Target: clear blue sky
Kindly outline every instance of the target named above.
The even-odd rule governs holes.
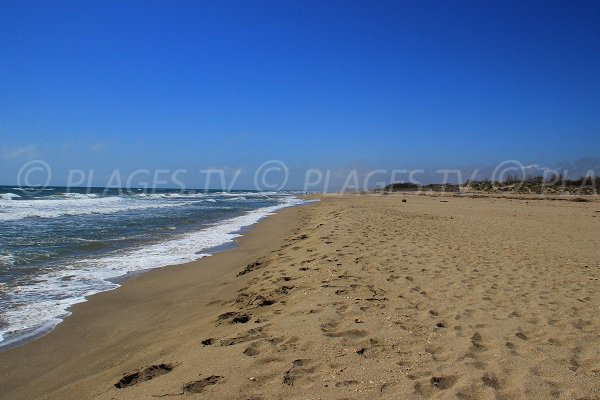
[[[275,157],[296,166],[327,168],[358,164],[386,168],[429,168],[486,164],[509,158],[530,162],[552,163],[597,155],[600,142],[600,3],[595,1],[466,2],[376,1],[3,1],[0,9],[0,182],[12,183],[20,165],[33,157],[49,161],[60,177],[67,168],[98,169],[248,167]]]

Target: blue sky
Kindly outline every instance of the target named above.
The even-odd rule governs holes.
[[[98,185],[113,170],[157,169],[252,168],[269,159],[279,159],[296,168],[340,168],[357,165],[363,168],[438,168],[490,164],[507,159],[552,165],[561,161],[599,155],[600,130],[600,5],[597,1],[545,2],[271,1],[83,1],[1,1],[0,10],[0,183],[14,184],[19,168],[30,159],[44,160],[53,167],[53,183],[62,184],[69,168],[97,170]]]

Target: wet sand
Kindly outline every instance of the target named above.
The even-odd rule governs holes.
[[[120,289],[90,297],[90,301],[72,307],[73,314],[48,335],[0,354],[0,399],[145,399],[163,397],[227,399],[455,398],[470,399],[600,399],[600,202],[392,195],[330,197],[309,206],[286,209],[256,225],[233,249],[189,264],[154,270],[126,281]]]

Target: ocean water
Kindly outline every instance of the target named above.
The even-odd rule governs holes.
[[[41,191],[12,187],[0,187],[0,347],[35,336],[52,328],[69,314],[68,306],[85,301],[87,296],[119,287],[114,279],[140,271],[170,265],[185,263],[209,255],[214,248],[231,242],[240,235],[239,231],[281,208],[303,203],[291,193],[192,191],[157,189],[150,193],[141,189],[122,190],[97,188],[85,189],[47,188]]]

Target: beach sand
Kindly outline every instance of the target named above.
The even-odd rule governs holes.
[[[126,281],[120,289],[90,297],[88,302],[72,307],[73,314],[50,333],[30,343],[0,353],[0,399],[143,399],[160,398],[261,399],[429,398],[490,399],[600,399],[600,201],[585,202],[442,196],[395,195],[331,196],[311,205],[283,210],[261,222],[240,240],[237,248],[185,265],[151,271]]]

